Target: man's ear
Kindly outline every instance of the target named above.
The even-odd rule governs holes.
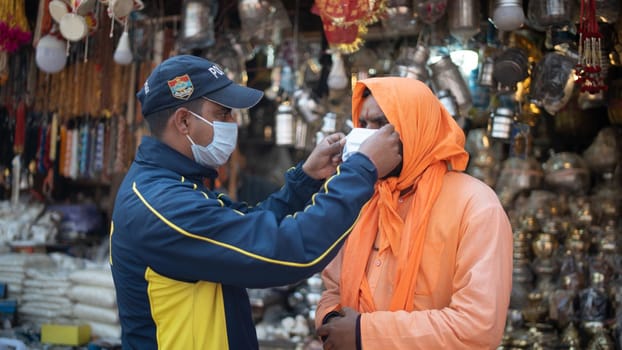
[[[177,131],[186,136],[189,132],[188,127],[190,114],[187,109],[182,107],[175,110],[171,119],[171,122]]]

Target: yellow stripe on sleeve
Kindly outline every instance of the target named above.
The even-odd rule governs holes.
[[[358,218],[354,222],[330,247],[315,259],[305,263],[281,260],[265,257],[238,247],[216,240],[189,232],[173,223],[163,215],[148,202],[140,192],[134,182],[132,187],[134,192],[144,205],[157,217],[165,224],[175,231],[190,238],[207,242],[236,252],[251,258],[269,263],[294,267],[307,267],[315,265],[333,250],[347,235],[352,229]]]

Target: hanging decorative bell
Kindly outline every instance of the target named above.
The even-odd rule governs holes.
[[[332,66],[327,80],[327,84],[330,89],[338,90],[345,89],[348,85],[349,80],[345,70],[344,62],[340,53],[332,53]]]
[[[126,65],[130,64],[133,60],[133,56],[132,51],[130,46],[129,37],[127,30],[122,33],[122,34],[114,54],[113,58],[115,62],[122,65]]]
[[[495,25],[499,30],[506,31],[511,31],[520,28],[525,20],[525,15],[523,9],[522,0],[495,0],[495,7],[493,11],[492,18]]]
[[[214,26],[214,19],[218,6],[218,1],[206,0],[187,0],[183,2],[182,13],[182,30],[179,37],[182,50],[187,51],[194,49],[206,48],[213,45],[215,41]]]
[[[463,45],[470,39],[480,31],[480,23],[479,0],[453,0],[449,2],[449,6],[447,10],[448,18],[448,25],[450,34],[461,42]]]

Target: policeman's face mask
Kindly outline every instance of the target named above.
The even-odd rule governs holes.
[[[236,122],[222,122],[218,121],[210,122],[194,112],[188,111],[193,115],[213,128],[213,139],[211,143],[206,146],[199,145],[194,142],[189,135],[185,135],[192,144],[191,148],[193,153],[194,160],[198,163],[206,167],[216,168],[226,163],[229,158],[235,149],[237,142],[238,127]]]

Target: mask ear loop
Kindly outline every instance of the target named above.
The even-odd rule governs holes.
[[[190,113],[202,121],[213,127],[213,123],[204,118],[196,113],[190,110],[188,110]]]
[[[196,113],[190,110],[188,110],[189,113],[198,118],[209,125],[213,127],[213,123],[210,122],[202,117]],[[196,144],[191,138],[189,135],[190,134],[185,134],[186,138],[190,141],[192,145],[196,145]]]
[[[187,134],[185,135],[187,139],[191,142],[192,146],[193,145],[197,144],[191,139],[192,138],[188,135],[190,134]]]
[[[191,138],[189,135],[190,134],[187,134],[185,135],[188,140],[189,140],[192,145],[195,145],[196,144]],[[185,120],[184,121],[186,125],[186,127],[189,125],[187,119]],[[188,110],[191,114],[195,114],[192,111]]]

